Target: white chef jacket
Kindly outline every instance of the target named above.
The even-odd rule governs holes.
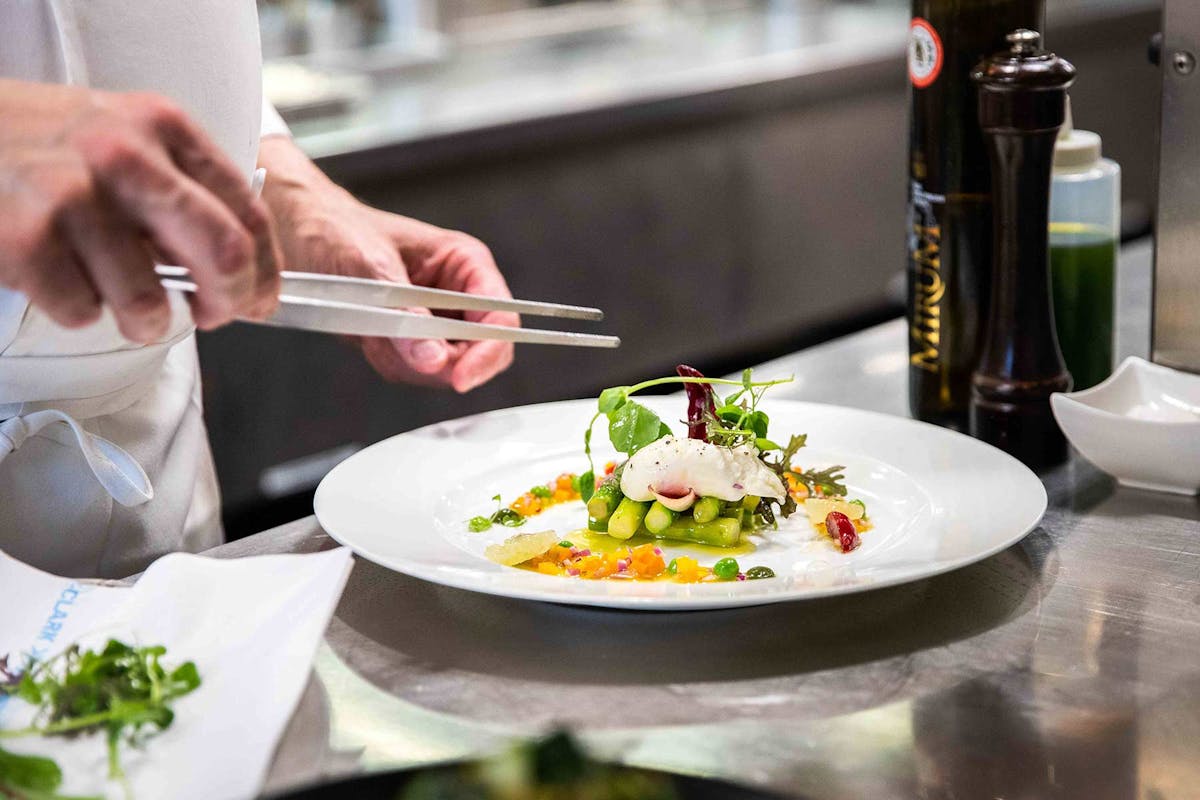
[[[107,310],[98,323],[81,330],[66,330],[52,323],[20,294],[0,288],[0,549],[30,564],[68,576],[120,577],[141,570],[156,557],[172,550],[199,550],[220,543],[219,494],[203,421],[194,328],[185,303],[175,297],[170,331],[157,343],[139,347],[124,340]],[[261,95],[261,57],[255,0],[3,0],[0,4],[0,75],[13,79],[76,84],[117,91],[154,91],[169,97],[194,117],[248,177],[253,172],[260,134],[287,131]]]

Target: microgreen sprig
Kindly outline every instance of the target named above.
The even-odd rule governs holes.
[[[32,723],[26,728],[0,730],[0,739],[30,736],[67,736],[98,732],[105,732],[110,779],[126,780],[119,756],[122,745],[141,747],[147,739],[170,726],[175,716],[170,704],[195,690],[200,684],[198,669],[189,661],[168,670],[160,661],[167,651],[162,646],[136,647],[111,639],[101,651],[84,650],[75,644],[50,659],[31,664],[18,678],[6,669],[9,679],[0,684],[0,695],[16,696],[36,709]],[[43,788],[39,791],[52,793],[58,786],[47,766],[26,760],[14,763],[32,772]]]
[[[497,503],[497,509],[491,516],[475,516],[468,521],[468,528],[473,532],[482,532],[490,529],[495,523],[509,527],[519,527],[525,523],[525,517],[512,509],[504,507],[501,499],[501,495],[497,494],[491,498]]]

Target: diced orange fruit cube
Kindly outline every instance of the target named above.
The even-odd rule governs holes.
[[[675,559],[676,563],[676,580],[683,582],[694,582],[700,579],[700,568],[696,559],[690,557],[682,556]]]
[[[521,515],[526,517],[535,515],[542,510],[541,499],[530,493],[526,493],[517,498],[510,506],[511,509]]]
[[[662,574],[665,569],[665,563],[661,556],[655,552],[655,545],[647,544],[634,548],[631,552],[631,563],[630,568],[638,577],[651,578]]]

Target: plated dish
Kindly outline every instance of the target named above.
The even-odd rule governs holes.
[[[430,426],[385,440],[352,456],[328,474],[317,491],[314,508],[324,530],[363,557],[412,576],[453,587],[523,599],[646,610],[723,608],[845,594],[923,578],[977,561],[1018,541],[1036,525],[1046,507],[1046,494],[1035,474],[1001,451],[951,431],[905,419],[851,409],[771,399],[770,393],[755,409],[768,416],[767,441],[808,433],[808,439],[784,470],[836,479],[846,494],[813,490],[802,506],[786,476],[786,494],[797,503],[796,512],[784,518],[780,501],[770,504],[775,522],[766,522],[758,507],[741,509],[737,544],[653,537],[644,519],[658,499],[642,501],[633,485],[625,499],[648,504],[637,525],[620,521],[618,534],[634,529],[631,539],[612,537],[612,508],[606,530],[590,530],[585,486],[605,485],[607,466],[631,461],[624,435],[643,438],[639,448],[686,446],[689,421],[683,396],[649,397],[619,389],[596,400],[567,401],[502,410]],[[855,531],[860,540],[849,552],[806,512],[812,501],[860,501],[869,527]],[[568,574],[577,550],[604,557],[616,574],[623,559],[629,572],[636,557],[654,572],[659,557],[666,573],[647,580],[609,577],[592,581]],[[691,506],[668,522],[668,529],[690,512],[695,535],[696,505],[716,491],[691,479],[682,486],[646,479],[644,489],[665,496],[696,494]],[[514,537],[541,534],[526,553],[512,553],[497,564],[497,550]],[[723,580],[702,573],[728,557],[738,562],[731,579]],[[759,460],[777,462],[787,451],[756,447]],[[615,398],[638,403],[612,419]],[[743,499],[768,493],[741,480]],[[583,435],[593,417],[596,423],[586,443],[595,469],[589,470]],[[720,385],[718,410],[737,388]],[[773,579],[751,579],[755,566],[771,571]],[[523,515],[519,507],[537,498],[538,512]],[[721,511],[732,516],[736,499],[727,499]],[[671,477],[692,473],[672,463]],[[486,528],[470,525],[476,516],[489,520]],[[679,579],[680,567],[697,572]],[[615,418],[639,423],[615,426]]]
[[[771,439],[770,419],[762,401],[770,388],[786,381],[756,381],[748,368],[739,381],[708,378],[691,366],[679,365],[674,376],[605,390],[583,435],[583,452],[589,468],[581,474],[566,473],[545,484],[538,484],[489,516],[477,515],[465,524],[479,534],[498,524],[516,528],[553,507],[577,501],[579,528],[566,532],[551,530],[515,534],[486,548],[485,555],[499,564],[533,570],[541,574],[588,580],[668,580],[685,583],[771,579],[777,576],[771,567],[760,565],[743,568],[734,555],[718,554],[755,547],[759,537],[770,536],[797,513],[819,534],[826,533],[833,552],[849,553],[861,546],[861,534],[874,527],[862,498],[848,498],[841,464],[806,469],[795,464],[808,436],[789,432],[782,445]],[[633,396],[646,389],[675,382],[686,391],[686,434],[679,433]],[[590,446],[598,421],[607,427],[607,438],[622,460],[609,462],[598,476]],[[718,553],[716,560],[705,564],[687,552],[671,557],[664,549],[668,543],[702,545]]]

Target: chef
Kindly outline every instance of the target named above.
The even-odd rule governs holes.
[[[254,0],[8,0],[0,5],[0,550],[46,570],[79,577],[129,575],[170,550],[198,551],[220,543],[219,496],[202,416],[194,328],[213,329],[238,317],[263,318],[276,306],[280,269],[319,270],[505,297],[509,291],[486,246],[469,236],[367,207],[328,180],[292,143],[280,118],[261,97],[261,57]],[[498,342],[363,339],[359,347],[384,378],[468,391],[508,367],[513,346]],[[154,262],[188,266],[199,289],[190,302],[160,289]],[[516,326],[513,314],[467,312],[467,319]],[[261,199],[249,187],[256,165],[267,171]]]

